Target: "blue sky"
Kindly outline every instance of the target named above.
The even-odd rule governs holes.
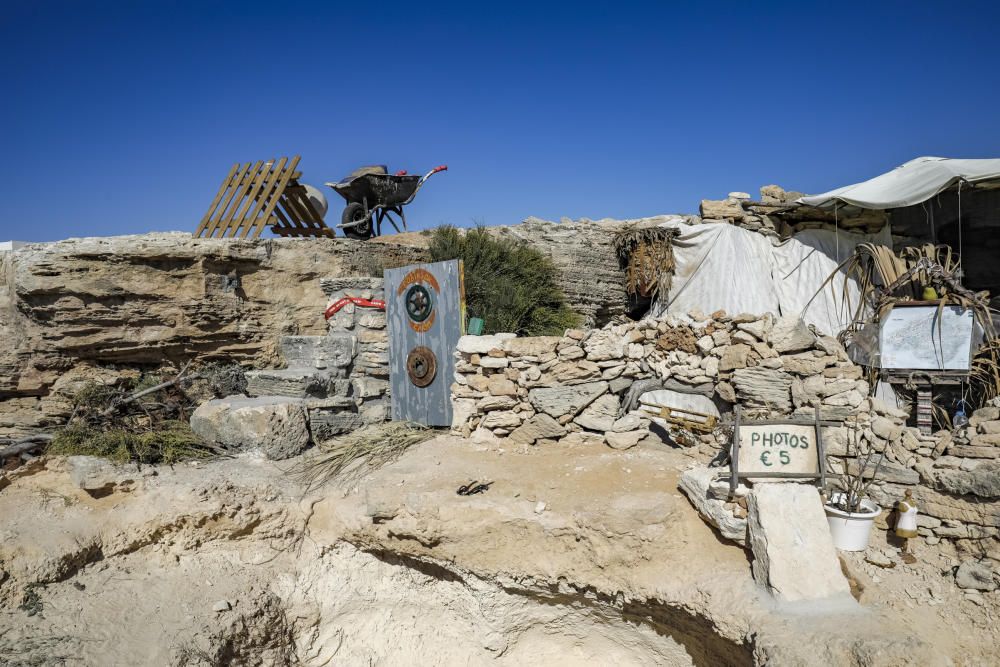
[[[699,200],[773,183],[812,193],[869,177],[919,155],[1000,157],[1000,49],[995,45],[1000,3],[612,3],[254,2],[3,2],[0,14],[0,72],[6,93],[0,111],[2,215],[0,239],[47,240],[76,236],[194,229],[232,163],[301,153],[305,182],[336,180],[360,164],[382,163],[416,172],[447,162],[451,171],[432,179],[407,211],[414,226],[516,223],[525,217],[625,217],[696,211]],[[336,222],[342,204],[331,191],[329,222]]]

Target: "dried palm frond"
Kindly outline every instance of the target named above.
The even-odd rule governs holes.
[[[365,427],[327,441],[319,445],[288,471],[290,475],[305,486],[307,492],[335,479],[342,482],[354,481],[397,459],[410,447],[430,439],[437,434],[437,430],[412,422],[386,422]]]
[[[612,242],[621,266],[626,273],[626,290],[629,294],[652,298],[659,293],[666,293],[669,289],[673,271],[675,267],[672,245],[672,239],[679,233],[675,229],[664,227],[634,227],[617,233]]]

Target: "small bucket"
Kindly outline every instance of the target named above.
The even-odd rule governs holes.
[[[844,551],[862,551],[868,548],[873,521],[881,512],[881,508],[873,502],[867,499],[863,499],[860,504],[861,511],[853,513],[846,512],[828,504],[825,509],[830,530],[834,545],[838,549]],[[837,502],[844,494],[835,494],[830,502]]]

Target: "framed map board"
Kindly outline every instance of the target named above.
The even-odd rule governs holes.
[[[737,405],[731,448],[731,491],[735,491],[740,479],[816,479],[821,486],[825,484],[825,457],[822,439],[821,427],[834,423],[820,421],[817,407],[814,420],[785,420],[743,421]]]
[[[973,311],[958,306],[916,305],[896,304],[881,323],[879,334],[880,365],[883,369],[896,370],[968,371],[975,348],[982,333],[975,321]]]

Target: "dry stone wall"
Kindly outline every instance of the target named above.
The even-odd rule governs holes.
[[[869,494],[888,510],[910,489],[922,509],[920,531],[931,544],[942,539],[957,540],[959,548],[986,550],[1000,557],[1000,407],[977,411],[967,430],[953,437],[946,433],[927,437],[907,425],[908,414],[871,396],[862,368],[852,363],[836,338],[817,335],[797,319],[718,312],[708,316],[700,313],[634,322],[617,322],[596,330],[568,330],[564,336],[520,338],[509,335],[463,337],[458,344],[456,377],[453,385],[454,429],[471,438],[498,439],[514,444],[544,446],[554,441],[626,449],[641,442],[698,447],[713,454],[728,446],[729,429],[723,427],[710,435],[699,435],[668,425],[665,432],[652,424],[648,415],[627,409],[635,391],[659,387],[709,398],[725,413],[738,403],[747,419],[789,417],[812,419],[818,409],[823,420],[845,423],[822,428],[830,479],[859,468],[858,454],[872,449],[886,454]],[[686,493],[705,499],[699,509],[732,536],[746,528],[746,497],[729,498],[727,482],[712,488],[711,478],[686,480]]]

